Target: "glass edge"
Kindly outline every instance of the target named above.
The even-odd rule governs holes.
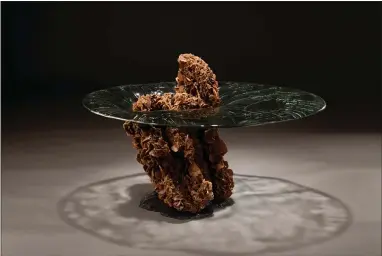
[[[318,99],[322,103],[322,107],[314,113],[311,113],[301,118],[295,119],[291,119],[265,122],[265,123],[245,125],[212,125],[208,124],[202,125],[182,125],[172,126],[163,124],[142,122],[134,120],[113,116],[107,115],[93,110],[88,107],[86,103],[89,99],[91,95],[97,92],[114,88],[118,88],[124,86],[138,86],[143,84],[128,84],[116,86],[111,87],[94,91],[86,94],[85,95],[82,100],[82,106],[92,113],[103,117],[116,120],[125,122],[128,121],[140,124],[155,126],[183,127],[198,128],[219,128],[226,129],[230,128],[251,127],[262,126],[271,124],[282,123],[291,121],[304,119],[310,117],[319,113],[323,111],[327,108],[327,104],[325,100],[320,96],[314,93],[298,89],[292,88],[292,87],[261,84],[253,82],[243,82],[223,81],[219,81],[222,83],[244,83],[258,85],[288,89],[292,91],[296,91],[303,92],[307,94],[311,95]],[[162,83],[171,83],[175,84],[175,82],[155,82],[151,83],[147,83],[144,85],[154,85]]]

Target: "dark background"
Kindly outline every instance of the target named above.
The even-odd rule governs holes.
[[[311,121],[313,126],[321,124],[330,129],[351,130],[377,130],[380,121],[381,75],[381,3],[337,3],[333,2],[299,3],[256,2],[250,3],[132,3],[100,3],[60,3],[2,2],[1,6],[2,26],[2,102],[3,131],[12,131],[30,129],[43,129],[41,122],[64,120],[66,125],[86,112],[80,104],[84,94],[100,88],[123,84],[174,80],[177,72],[177,58],[180,53],[190,52],[202,57],[213,68],[219,80],[244,81],[281,85],[303,89],[321,95],[328,103],[327,110]]]
[[[130,190],[110,183],[115,178],[144,172],[136,159],[136,152],[122,128],[122,122],[94,115],[82,107],[81,101],[85,94],[98,89],[123,84],[174,80],[177,73],[177,58],[180,53],[190,52],[202,57],[214,70],[219,80],[246,81],[294,87],[321,95],[328,103],[327,110],[306,119],[257,127],[226,129],[220,131],[229,151],[225,157],[234,173],[269,177],[282,178],[285,186],[270,185],[272,194],[266,194],[260,187],[260,196],[252,202],[249,196],[227,215],[219,217],[212,221],[234,221],[220,242],[231,236],[230,246],[235,249],[238,244],[235,240],[260,242],[259,255],[269,254],[327,256],[381,255],[381,135],[377,131],[381,116],[381,4],[376,2],[259,3],[117,3],[47,2],[33,3],[1,2],[2,87],[1,170],[2,249],[7,256],[75,255],[87,256],[104,255],[169,255],[169,251],[144,251],[135,246],[123,247],[97,240],[60,220],[62,200],[74,191],[83,191],[90,184],[109,184],[106,190],[118,192],[112,195],[119,205],[115,212],[121,218],[134,218],[136,225],[134,232],[140,232],[146,225],[140,221],[160,222],[161,227],[169,223],[158,214],[138,210],[139,201],[146,191]],[[277,227],[262,216],[254,236],[244,237],[250,230],[244,230],[234,222],[243,212],[246,219],[257,204],[267,207],[262,212],[275,211],[288,203],[293,212],[284,214],[283,219],[300,217],[299,226],[290,226],[296,221]],[[326,196],[329,208],[299,198],[303,188],[298,183]],[[88,224],[94,232],[111,231],[103,220],[102,213],[92,218],[89,212]],[[348,218],[349,229],[319,229],[336,221],[335,226]],[[119,192],[132,194],[131,202],[120,204]],[[314,246],[293,253],[286,251],[307,243]],[[85,212],[83,198],[77,197],[76,210]],[[323,239],[315,242],[310,234],[313,227]],[[288,179],[299,187],[293,195]],[[144,241],[129,234],[126,239],[137,241]],[[340,207],[349,207],[350,217]],[[194,239],[195,248],[199,248],[200,240]],[[215,247],[217,239],[213,238],[210,244]],[[292,227],[299,231],[291,233]],[[232,212],[235,218],[228,218]]]

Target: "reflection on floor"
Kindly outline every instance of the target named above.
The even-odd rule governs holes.
[[[138,174],[102,181],[81,187],[62,200],[59,205],[59,211],[63,219],[69,224],[99,238],[121,245],[144,249],[156,249],[194,252],[203,255],[229,255],[236,254],[250,255],[276,251],[284,251],[297,248],[331,239],[344,231],[350,222],[350,212],[342,202],[326,194],[285,180],[266,177],[235,175],[235,192],[232,198],[236,204],[215,213],[213,217],[190,221],[179,221],[139,208],[137,203],[152,187],[145,174]]]

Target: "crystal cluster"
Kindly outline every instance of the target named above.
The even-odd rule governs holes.
[[[227,147],[219,136],[217,128],[193,128],[157,127],[129,122],[125,122],[124,127],[126,133],[133,137],[133,146],[138,150],[137,161],[142,164],[145,171],[149,176],[159,199],[169,206],[178,210],[194,213],[199,212],[212,202],[222,202],[231,196],[234,185],[232,171],[223,157],[227,152]],[[191,54],[181,54],[178,59],[179,67],[174,93],[143,95],[133,105],[133,111],[150,111],[167,110],[176,111],[205,108],[213,108],[219,106],[220,101],[216,76],[205,62],[200,58]]]

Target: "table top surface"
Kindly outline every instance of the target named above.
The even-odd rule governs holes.
[[[125,121],[126,120],[144,124],[181,127],[213,127],[230,128],[235,127],[258,126],[266,124],[296,120],[313,115],[323,110],[326,105],[325,101],[320,97],[314,94],[293,88],[253,83],[237,82],[225,82],[221,81],[219,84],[219,94],[221,101],[218,107],[176,111],[163,110],[157,111],[133,111],[133,104],[140,96],[147,95],[162,95],[166,93],[174,93],[175,82],[162,82],[158,83],[125,85],[107,88],[90,93],[83,99],[83,104],[87,109],[96,114],[106,117]]]

